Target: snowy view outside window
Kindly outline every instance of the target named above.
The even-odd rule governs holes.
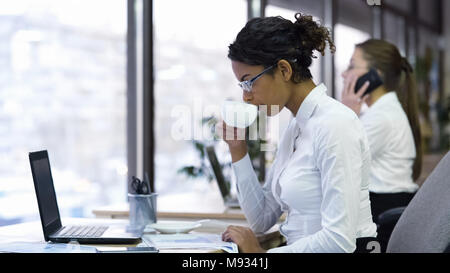
[[[80,216],[92,217],[91,210],[99,206],[126,200],[126,28],[127,1],[123,0],[0,0],[0,225],[10,224],[32,219],[36,220],[39,216],[28,156],[28,152],[48,149],[58,201],[62,217]]]
[[[211,203],[222,202],[218,189],[214,183],[208,183],[205,176],[193,179],[177,172],[183,167],[200,164],[198,153],[194,148],[192,140],[177,140],[172,137],[172,126],[181,118],[173,110],[179,107],[190,110],[192,115],[189,119],[192,127],[201,125],[202,113],[207,113],[207,109],[218,108],[225,99],[230,98],[237,100],[242,100],[242,90],[238,87],[236,79],[231,68],[231,62],[227,57],[229,44],[233,42],[237,34],[244,26],[247,21],[247,2],[243,0],[153,0],[155,87],[155,181],[156,189],[161,197],[169,195],[182,206],[183,200],[201,198],[200,200],[211,199]],[[221,141],[215,144],[220,163],[232,162],[225,143]],[[225,176],[230,177],[232,173],[226,171]],[[216,117],[220,117],[220,113],[213,111]]]
[[[92,208],[126,202],[126,178],[127,174],[126,147],[126,59],[127,1],[123,0],[0,0],[0,226],[28,220],[37,220],[39,216],[28,157],[28,152],[48,149],[57,196],[62,217],[92,217]],[[181,168],[200,164],[199,156],[191,140],[180,140],[173,137],[173,126],[180,118],[173,110],[180,106],[191,111],[190,122],[192,127],[201,126],[201,118],[211,114],[220,117],[220,106],[225,99],[242,100],[242,91],[238,86],[228,58],[228,48],[247,21],[247,0],[153,0],[155,129],[155,186],[160,197],[169,196],[179,205],[187,198],[204,200],[206,205],[222,202],[216,183],[208,183],[205,175],[192,179],[177,171]],[[229,163],[231,159],[225,142],[214,143],[220,163]],[[293,20],[295,11],[268,6],[268,16],[281,15]],[[311,68],[316,80],[320,83],[320,58]],[[235,190],[233,173],[227,167],[224,174],[232,180],[232,194]],[[281,120],[282,128],[290,116],[284,113],[287,119]],[[269,162],[274,152],[268,152],[267,157]],[[269,143],[278,144],[276,138]]]

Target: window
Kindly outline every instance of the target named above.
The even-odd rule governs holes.
[[[126,1],[90,0],[47,0],[43,1],[25,0],[6,1],[0,0],[0,38],[2,42],[0,46],[1,61],[0,90],[0,225],[38,218],[38,211],[27,152],[48,149],[61,216],[91,216],[91,211],[94,207],[109,204],[118,199],[126,200],[126,105]]]
[[[412,10],[413,1],[409,0],[383,0],[383,4],[387,4],[403,12],[408,13]]]
[[[407,47],[408,51],[407,53],[410,64],[414,67],[416,62],[417,55],[416,40],[416,36],[417,36],[415,27],[413,26],[407,26],[407,31],[408,37],[407,39],[408,43]]]
[[[374,6],[370,6],[366,1],[344,0],[338,0],[337,3],[337,23],[343,24],[367,33],[371,33],[373,29],[372,25],[373,21],[373,10]]]
[[[400,16],[396,16],[390,12],[385,12],[384,15],[384,39],[392,43],[398,47],[402,56],[405,56],[406,52],[406,45],[405,41],[406,33],[405,22],[404,18]]]
[[[439,40],[438,35],[423,27],[419,27],[418,31],[419,37],[418,51],[416,67],[416,71],[417,83],[420,101],[419,107],[425,119],[423,121],[422,132],[423,138],[427,144],[427,148],[432,151],[437,151],[441,148],[439,116],[439,107],[441,103],[440,92],[440,76],[439,45],[435,42]]]
[[[155,104],[155,187],[160,196],[174,199],[179,205],[183,200],[201,198],[211,200],[216,203],[221,200],[217,185],[208,182],[205,176],[201,175],[196,178],[190,178],[178,171],[184,167],[200,165],[199,153],[193,145],[193,140],[200,140],[203,144],[207,143],[201,131],[201,118],[213,114],[219,118],[221,102],[227,98],[242,100],[242,92],[232,71],[230,61],[227,57],[229,44],[233,42],[237,34],[247,22],[247,2],[243,0],[196,0],[192,1],[176,0],[155,0],[153,3],[155,84],[154,88]],[[221,164],[232,160],[223,142],[219,142],[217,150]]]
[[[296,12],[300,12],[312,15],[317,18],[323,18],[323,10],[324,0],[316,0],[312,1],[308,0],[268,0],[265,12],[266,16],[269,16],[268,13],[269,12],[276,7],[291,11],[295,14]],[[291,20],[292,15],[286,18]]]
[[[438,7],[439,3],[435,0],[431,0],[427,1],[417,1],[418,7],[419,16],[420,20],[421,20],[429,24],[434,27],[438,26],[438,21],[437,19],[438,17],[436,13],[438,11],[440,11]]]

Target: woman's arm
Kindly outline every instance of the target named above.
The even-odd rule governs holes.
[[[272,169],[268,174],[265,185],[261,186],[254,171],[249,155],[247,153],[242,159],[237,162],[233,163],[233,169],[236,175],[237,181],[237,185],[238,199],[241,207],[244,212],[252,230],[256,232],[264,232],[270,229],[278,220],[282,213],[281,208],[277,201],[274,198],[271,189]]]
[[[228,126],[222,121],[216,125],[216,131],[223,140],[228,144],[232,158],[232,164],[237,180],[238,199],[241,207],[253,231],[258,232],[264,232],[271,228],[278,220],[282,213],[281,209],[278,203],[273,197],[271,189],[271,185],[272,171],[268,174],[265,185],[262,187],[259,182],[256,175],[247,152],[247,147],[244,137],[245,133],[245,129],[239,129]]]

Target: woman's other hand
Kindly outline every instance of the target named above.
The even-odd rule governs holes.
[[[233,225],[227,227],[226,231],[222,235],[222,240],[228,242],[232,241],[238,245],[240,253],[265,253],[266,251],[260,246],[259,242],[254,233],[250,228],[239,226],[231,226]]]

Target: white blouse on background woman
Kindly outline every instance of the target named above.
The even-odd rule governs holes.
[[[418,185],[414,183],[412,176],[413,170],[413,166],[416,155],[415,143],[411,128],[407,117],[397,96],[396,92],[392,91],[385,94],[381,97],[362,114],[361,113],[360,119],[364,127],[369,143],[371,154],[371,170],[369,178],[370,182],[369,191],[376,193],[394,193],[405,192],[412,193],[417,191]]]

